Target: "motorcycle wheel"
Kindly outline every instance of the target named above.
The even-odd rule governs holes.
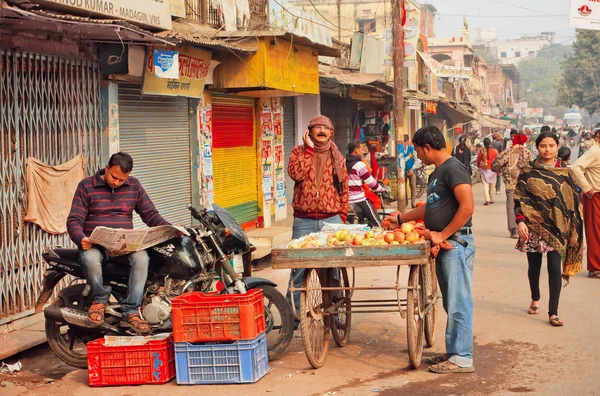
[[[261,289],[263,292],[267,342],[269,361],[279,359],[283,356],[293,337],[294,327],[294,318],[292,310],[285,298],[277,289],[269,285],[260,285],[255,288]]]
[[[60,323],[50,319],[46,319],[45,324],[45,331],[49,346],[58,357],[66,363],[72,366],[83,369],[87,368],[87,350],[86,343],[94,339],[102,337],[100,333],[86,333],[84,338],[83,331],[73,328],[66,324]],[[61,308],[66,307],[81,310],[85,309],[86,301],[86,297],[82,295],[85,284],[78,284],[67,287],[61,291],[61,295],[54,300],[52,304]]]

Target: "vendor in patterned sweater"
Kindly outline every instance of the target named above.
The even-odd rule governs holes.
[[[366,197],[362,185],[366,184],[373,192],[378,193],[385,191],[384,189],[371,174],[363,160],[365,154],[363,149],[364,144],[357,140],[349,142],[348,151],[346,158],[346,167],[348,172],[349,188],[349,201],[351,205],[351,210],[355,211],[358,219],[359,223],[363,223],[366,218],[370,227],[381,227],[381,223],[378,215],[372,203]]]
[[[87,282],[90,286],[93,300],[88,312],[88,321],[94,325],[100,325],[104,320],[104,314],[112,289],[103,283],[102,264],[109,256],[102,246],[92,244],[89,238],[96,226],[115,228],[133,229],[133,210],[137,212],[145,223],[150,227],[169,224],[158,212],[153,203],[138,180],[129,175],[133,168],[133,159],[129,154],[120,152],[112,155],[105,169],[99,170],[94,176],[86,178],[79,183],[72,204],[71,210],[67,219],[67,227],[70,237],[79,247],[81,260]],[[147,322],[141,318],[138,309],[141,304],[149,266],[149,257],[147,251],[143,250],[124,256],[110,257],[111,261],[131,266],[129,277],[127,298],[120,302],[123,316],[120,326],[127,327],[139,334],[146,334],[151,331]]]
[[[348,175],[345,165],[343,156],[333,141],[334,128],[331,121],[328,117],[321,115],[313,118],[308,125],[308,129],[303,133],[303,144],[297,146],[292,150],[289,161],[288,170],[289,176],[295,181],[293,202],[294,218],[292,238],[296,239],[314,232],[319,232],[325,223],[342,223],[346,221],[348,213]],[[294,286],[300,288],[304,275],[304,269],[292,271],[291,277],[294,277]],[[299,311],[299,292],[294,292],[294,304]],[[288,289],[287,298],[291,304],[290,293]]]

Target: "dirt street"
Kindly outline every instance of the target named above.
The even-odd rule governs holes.
[[[152,393],[190,395],[206,392],[217,395],[235,394],[256,395],[357,395],[377,394],[384,395],[506,395],[520,393],[543,395],[599,395],[597,370],[600,359],[600,342],[597,336],[600,327],[599,302],[600,280],[587,279],[587,270],[572,278],[570,285],[563,289],[559,315],[566,322],[563,328],[551,327],[547,320],[548,291],[546,265],[542,273],[542,308],[539,316],[526,315],[530,300],[525,255],[514,250],[515,241],[507,237],[504,191],[491,206],[483,206],[482,186],[474,186],[476,195],[476,212],[474,222],[476,246],[476,258],[474,279],[475,317],[475,373],[443,375],[429,373],[425,361],[417,371],[408,369],[405,323],[398,314],[371,314],[352,317],[353,327],[349,346],[337,348],[332,340],[327,364],[319,370],[312,370],[304,355],[301,340],[294,339],[285,358],[270,363],[270,373],[256,384],[202,387],[177,386],[174,381],[162,386],[99,388],[87,387],[87,370],[72,370],[63,364],[44,345],[11,360],[22,359],[23,371],[15,375],[1,375],[0,382],[9,380],[9,386],[0,390],[2,395],[93,395],[134,396]],[[395,276],[395,268],[375,268],[357,272],[358,285],[377,285],[383,282],[392,283]],[[433,348],[425,350],[424,358],[444,352],[445,315],[439,303],[437,326],[437,342]],[[265,268],[254,275],[271,279],[278,283],[283,292],[288,271]]]

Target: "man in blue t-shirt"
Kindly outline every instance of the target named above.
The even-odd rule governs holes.
[[[404,136],[404,141],[402,144],[404,149],[403,151],[403,155],[405,163],[405,173],[406,179],[409,183],[410,187],[410,191],[411,207],[414,208],[415,206],[415,196],[417,186],[416,173],[416,162],[415,158],[416,154],[415,150],[412,144],[410,142],[409,137],[406,133]],[[408,194],[406,197],[406,203],[408,206]]]
[[[472,324],[473,314],[472,277],[475,249],[471,227],[474,208],[473,195],[471,185],[471,177],[465,165],[449,154],[446,149],[446,143],[442,132],[436,126],[427,126],[417,131],[412,141],[419,159],[426,165],[434,164],[436,168],[429,178],[426,204],[406,213],[387,219],[393,223],[401,223],[425,218],[425,227],[431,231],[431,245],[438,245],[447,240],[452,244],[452,250],[440,250],[436,260],[436,272],[443,300],[443,306],[448,315],[446,334],[446,353],[431,359],[430,371],[442,374],[474,371],[473,358],[473,339]]]

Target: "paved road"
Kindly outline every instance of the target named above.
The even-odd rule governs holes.
[[[351,344],[341,350],[332,342],[327,364],[321,369],[313,371],[304,356],[300,340],[293,341],[286,356],[279,361],[271,362],[269,374],[256,384],[202,387],[178,387],[174,382],[161,386],[119,387],[109,389],[113,396],[145,395],[149,392],[173,393],[190,395],[208,391],[212,394],[281,395],[362,395],[378,393],[382,395],[449,395],[453,394],[500,395],[523,393],[546,395],[599,395],[597,370],[600,359],[600,342],[597,335],[600,328],[599,301],[600,281],[586,278],[587,271],[575,276],[563,291],[559,313],[566,325],[561,328],[551,327],[547,321],[547,274],[542,273],[542,313],[536,316],[526,315],[529,299],[525,256],[514,250],[514,240],[509,239],[505,223],[504,196],[496,196],[496,204],[484,207],[481,184],[475,186],[476,208],[474,223],[477,250],[474,278],[475,318],[475,358],[476,372],[472,374],[437,375],[428,372],[424,363],[418,370],[409,370],[406,346],[405,325],[398,314],[373,314],[353,317]],[[110,391],[106,388],[92,389],[87,386],[87,371],[71,370],[57,361],[43,346],[23,357],[24,371],[16,376],[0,376],[0,381],[7,380],[18,386],[3,389],[2,394],[53,395],[103,395]],[[358,276],[362,284],[369,285],[393,281],[395,270],[387,267],[361,271]],[[445,315],[438,314],[436,345],[423,355],[430,356],[444,351]],[[283,285],[288,277],[286,271],[267,269],[259,271],[256,275],[272,279]],[[48,377],[57,380],[50,383]]]

